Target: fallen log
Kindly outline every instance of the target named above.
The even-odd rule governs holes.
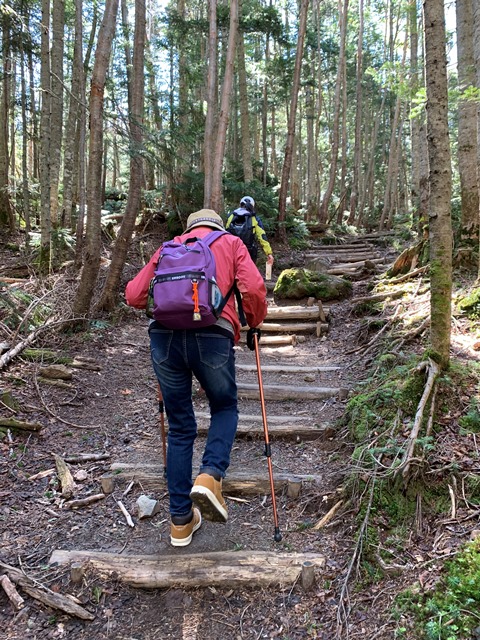
[[[306,387],[287,385],[264,385],[263,387],[265,400],[317,400],[329,398],[341,395],[341,388]],[[259,391],[258,384],[240,383],[237,386],[238,396],[251,399],[259,399]]]
[[[53,591],[42,585],[39,588],[37,580],[34,584],[32,580],[19,570],[0,561],[0,566],[14,583],[19,586],[29,595],[33,598],[52,608],[57,609],[84,620],[94,620],[96,616],[74,602],[69,598]]]
[[[70,456],[65,456],[64,460],[69,463],[81,463],[89,461],[97,461],[104,460],[110,458],[110,454],[105,452],[103,453],[92,453],[78,454]]]
[[[12,429],[16,429],[36,432],[40,431],[43,427],[43,425],[37,423],[33,423],[22,421],[17,420],[13,418],[4,418],[0,417],[0,427],[4,427]]]
[[[370,296],[366,296],[354,298],[350,299],[352,304],[368,302],[373,302],[382,301],[388,299],[395,299],[401,297],[406,293],[404,289],[394,291],[380,294],[375,294]]]
[[[54,550],[49,561],[51,565],[63,565],[78,561],[88,564],[103,574],[111,575],[132,586],[140,588],[203,587],[220,586],[225,587],[283,585],[294,584],[299,577],[304,562],[309,561],[318,569],[326,565],[324,556],[314,553],[290,553],[241,551],[159,556],[159,555],[130,556],[91,551],[74,551]]]
[[[61,484],[62,492],[62,497],[66,499],[70,499],[75,493],[77,488],[74,480],[64,460],[58,455],[54,453],[54,457],[58,476]]]
[[[240,471],[230,470],[223,481],[223,494],[255,495],[270,494],[270,480],[266,466],[264,472]],[[164,490],[166,486],[163,468],[163,463],[144,463],[140,464],[128,463],[112,463],[110,469],[115,475],[115,480],[130,480],[134,478],[150,488]],[[300,482],[304,485],[311,484],[321,484],[324,480],[323,476],[291,474],[275,471],[274,478],[275,490],[280,492],[288,487],[288,483],[293,481]]]
[[[96,494],[88,496],[84,498],[72,500],[65,502],[64,507],[70,509],[74,510],[86,506],[88,506],[105,498],[106,497],[104,493]]]
[[[0,357],[0,370],[7,366],[12,359],[18,355],[31,344],[35,341],[40,334],[49,328],[54,324],[53,318],[49,318],[42,327],[40,327],[31,332],[26,338],[22,340],[14,347],[5,353]]]
[[[0,584],[15,610],[18,611],[22,609],[24,605],[24,599],[20,595],[16,589],[14,585],[6,573],[5,575],[0,576]]]

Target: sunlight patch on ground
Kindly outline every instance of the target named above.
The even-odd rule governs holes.
[[[199,627],[201,620],[201,615],[197,613],[193,612],[185,612],[184,614],[182,628],[182,640],[196,640],[197,638],[198,627]]]

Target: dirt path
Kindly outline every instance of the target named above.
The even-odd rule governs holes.
[[[350,316],[350,302],[329,304],[329,333],[321,338],[307,334],[304,342],[290,348],[263,347],[261,353],[264,386],[283,385],[292,389],[285,400],[267,400],[267,416],[271,421],[272,459],[275,478],[305,478],[299,497],[289,497],[287,483],[277,490],[278,514],[283,541],[274,542],[271,498],[264,488],[268,479],[259,400],[240,397],[240,422],[251,433],[239,435],[233,450],[229,478],[241,473],[254,479],[254,487],[246,491],[233,488],[228,494],[229,521],[226,526],[205,522],[188,548],[177,550],[169,546],[167,498],[162,478],[162,451],[156,399],[156,386],[151,369],[145,320],[142,314],[130,311],[117,326],[98,326],[81,339],[74,337],[62,345],[66,355],[89,357],[100,365],[101,371],[75,369],[69,389],[39,384],[40,397],[33,382],[39,366],[18,360],[8,370],[5,379],[28,409],[28,421],[37,419],[45,425],[40,435],[15,434],[10,444],[3,444],[0,471],[1,561],[24,569],[25,573],[57,593],[75,595],[79,603],[96,616],[92,622],[82,622],[26,597],[26,605],[18,614],[0,589],[0,626],[8,631],[4,638],[155,639],[210,640],[268,638],[333,638],[338,608],[337,588],[348,562],[354,531],[349,511],[317,531],[312,526],[340,500],[337,491],[348,472],[350,448],[333,426],[344,410],[346,394],[365,374],[364,364],[349,354],[360,320]],[[258,552],[323,554],[326,566],[317,571],[315,587],[306,593],[299,583],[265,587],[245,585],[240,587],[214,586],[203,588],[134,589],[115,579],[89,569],[80,584],[72,584],[68,568],[47,565],[54,550],[93,550],[123,555],[152,554],[180,559],[187,554]],[[55,472],[31,481],[29,477],[54,468],[53,452],[64,457],[90,452],[109,454],[109,459],[70,464],[77,483],[77,498],[99,493],[100,477],[117,464],[115,491],[96,504],[75,510],[65,508]],[[138,521],[136,502],[141,494],[157,499],[160,511],[152,518]],[[297,397],[299,386],[343,390],[330,397],[303,400]],[[254,354],[242,345],[235,348],[237,365],[255,365]],[[136,482],[124,496],[130,480],[117,470],[133,464],[144,467],[134,475]],[[278,416],[291,416],[291,432],[279,436],[274,433]],[[256,373],[238,366],[238,384],[256,384]],[[294,427],[307,424],[318,430],[318,437],[298,437]],[[204,396],[197,391],[194,404],[199,415],[208,410]],[[319,367],[319,371],[269,371],[271,367]],[[119,499],[133,516],[135,527],[129,527],[118,505]],[[352,630],[365,618],[360,608],[351,617]],[[354,295],[365,290],[365,281],[354,283]],[[196,464],[202,448],[203,435],[196,442]]]

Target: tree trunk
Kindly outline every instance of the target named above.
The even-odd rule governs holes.
[[[207,94],[206,98],[207,106],[204,141],[204,208],[211,208],[213,168],[213,160],[215,133],[215,124],[217,112],[217,33],[216,0],[209,0],[208,4],[209,18],[208,68],[207,81]]]
[[[238,0],[231,0],[230,5],[230,17],[229,34],[222,90],[217,132],[214,150],[212,178],[212,184],[210,208],[218,212],[222,212],[223,206],[222,171],[225,150],[226,136],[228,126],[230,106],[230,102],[233,84],[235,52],[239,18],[238,9]]]
[[[144,70],[146,25],[145,0],[135,0],[135,23],[133,64],[132,75],[130,127],[130,178],[128,196],[125,211],[120,229],[116,239],[110,266],[103,291],[97,308],[110,311],[114,309],[117,303],[119,282],[126,258],[128,248],[135,225],[135,220],[141,204],[141,191],[144,183],[143,160],[143,133],[144,83]]]
[[[305,39],[308,8],[309,0],[301,0],[299,12],[299,23],[296,54],[291,96],[285,152],[279,195],[279,224],[278,231],[280,240],[286,242],[286,230],[285,226],[286,216],[286,206],[287,194],[295,145],[295,128],[301,72],[304,44]]]
[[[53,227],[58,225],[58,219],[59,182],[61,158],[63,123],[63,77],[64,39],[65,17],[65,0],[53,0],[52,17],[51,77],[51,92],[50,107],[51,111],[50,122],[50,212]]]
[[[388,164],[384,195],[384,203],[381,217],[379,223],[379,230],[383,230],[389,226],[385,222],[392,217],[395,206],[398,176],[398,147],[400,140],[402,125],[401,112],[403,104],[403,98],[401,94],[398,94],[396,99],[394,115],[391,130],[391,135],[388,150]],[[405,37],[401,67],[401,80],[404,76],[408,40]]]
[[[22,126],[23,130],[22,135],[22,204],[23,216],[25,224],[26,238],[26,244],[29,245],[29,234],[31,229],[30,216],[30,200],[28,178],[28,125],[26,109],[27,97],[27,90],[25,70],[25,56],[22,42],[20,49],[21,58],[20,63],[21,76]]]
[[[420,186],[420,115],[417,114],[410,119],[411,151],[411,202],[414,221],[418,219]],[[411,0],[409,7],[410,54],[410,93],[411,101],[416,99],[419,87],[418,52],[418,21],[417,4],[416,0]]]
[[[466,98],[464,94],[470,88],[475,87],[475,64],[473,44],[473,7],[472,0],[456,0],[457,48],[458,63],[457,67],[460,94],[458,112],[458,163],[461,191],[461,204],[462,208],[461,221],[461,238],[465,240],[477,238],[479,229],[479,189],[477,159],[477,106],[475,101]]]
[[[474,54],[476,74],[476,86],[480,87],[480,2],[473,2],[473,16],[474,32],[473,36],[474,40]],[[480,188],[480,103],[477,101],[477,178],[479,182],[479,190]],[[480,260],[479,263],[479,267],[477,281],[480,280]],[[480,238],[480,232],[479,234],[479,240]]]
[[[6,15],[2,12],[2,56],[3,60],[2,67],[2,74],[0,90],[1,97],[0,106],[0,230],[5,229],[14,230],[14,218],[13,209],[9,194],[9,156],[8,152],[9,130],[9,90],[10,68],[11,62],[10,55],[10,28],[8,19]]]
[[[253,179],[253,172],[251,148],[252,146],[249,121],[249,110],[247,88],[247,81],[245,65],[244,33],[240,31],[238,35],[237,58],[239,100],[241,124],[241,142],[242,154],[243,176],[244,182],[251,182]]]
[[[50,0],[42,0],[41,56],[41,69],[40,73],[41,93],[40,153],[40,197],[41,241],[39,263],[41,271],[45,272],[50,268],[51,235],[50,194],[50,165],[51,159],[50,138],[51,134],[50,125],[51,76],[49,42],[50,24]]]
[[[443,0],[423,0],[425,39],[425,66],[426,74],[428,146],[430,170],[430,196],[429,219],[430,251],[431,311],[431,341],[433,349],[440,357],[440,365],[444,368],[448,366],[450,355],[452,273],[452,234],[450,201],[452,180],[449,136],[447,66],[445,47],[445,17]]]
[[[83,52],[82,47],[83,33],[82,10],[82,0],[75,0],[75,24],[74,51],[72,67],[72,74],[71,89],[69,97],[69,108],[66,127],[65,128],[64,148],[63,179],[63,202],[61,218],[61,226],[71,228],[73,199],[73,183],[75,160],[75,153],[79,151],[76,142],[76,132],[78,124],[78,120],[80,104],[84,99],[80,91],[81,76],[83,75]]]
[[[339,143],[339,129],[343,75],[344,61],[345,55],[348,8],[349,0],[344,0],[343,9],[340,16],[340,45],[337,76],[334,101],[334,117],[332,137],[332,144],[329,179],[323,199],[320,206],[320,212],[319,223],[325,223],[328,219],[328,208],[334,189],[337,170]]]
[[[88,179],[89,189],[87,199],[88,212],[86,230],[86,248],[83,268],[73,307],[75,316],[80,317],[87,316],[89,311],[100,264],[101,234],[102,174],[104,90],[112,43],[115,32],[118,4],[118,0],[106,0],[103,18],[99,32],[91,83],[90,100],[90,129]]]
[[[364,19],[363,0],[359,0],[359,26],[357,48],[356,75],[355,132],[353,168],[353,175],[351,188],[348,224],[353,224],[355,218],[358,201],[359,183],[361,173],[362,151],[362,121],[363,107],[362,103],[363,99],[363,39]]]

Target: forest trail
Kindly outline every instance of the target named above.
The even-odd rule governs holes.
[[[41,387],[41,404],[51,409],[49,423],[35,442],[27,438],[21,465],[11,464],[2,472],[12,496],[5,508],[2,560],[12,565],[20,557],[27,574],[56,592],[74,594],[96,618],[86,623],[57,613],[54,623],[47,623],[49,609],[32,601],[26,614],[13,617],[8,600],[0,593],[0,619],[8,628],[8,639],[24,638],[29,627],[36,638],[57,637],[53,631],[61,628],[64,638],[187,639],[334,637],[338,603],[333,586],[345,570],[354,530],[340,490],[350,464],[350,447],[334,426],[343,413],[351,389],[365,374],[365,362],[352,353],[362,320],[352,315],[350,300],[325,304],[276,304],[270,294],[268,322],[278,327],[262,333],[260,357],[270,438],[281,541],[275,542],[273,515],[254,353],[241,341],[236,350],[240,418],[238,434],[224,487],[230,518],[224,526],[205,521],[188,548],[174,550],[169,543],[169,521],[155,383],[150,361],[145,317],[131,310],[126,321],[107,331],[99,325],[83,343],[71,339],[68,355],[90,359],[101,365],[99,372],[76,368],[71,388]],[[113,492],[88,506],[68,509],[54,474],[52,452],[67,459],[90,452],[107,454],[107,460],[70,462],[77,500],[99,494],[104,476],[113,477]],[[200,431],[195,447],[194,474],[198,466],[208,419],[208,404],[198,385],[193,396]],[[141,520],[137,517],[137,500],[142,494],[157,500],[157,515]],[[345,248],[340,245],[327,249],[332,266],[342,264]],[[365,293],[369,279],[353,280],[353,297]],[[72,584],[69,563],[75,559],[81,582]],[[308,585],[311,568],[300,571],[306,560],[315,566],[315,585]],[[294,335],[293,343],[274,345],[272,341]],[[130,585],[164,588],[156,591],[135,590]],[[134,519],[129,527],[119,503]],[[358,270],[349,247],[349,269]],[[83,567],[87,555],[92,563]],[[375,260],[384,260],[385,250]]]

